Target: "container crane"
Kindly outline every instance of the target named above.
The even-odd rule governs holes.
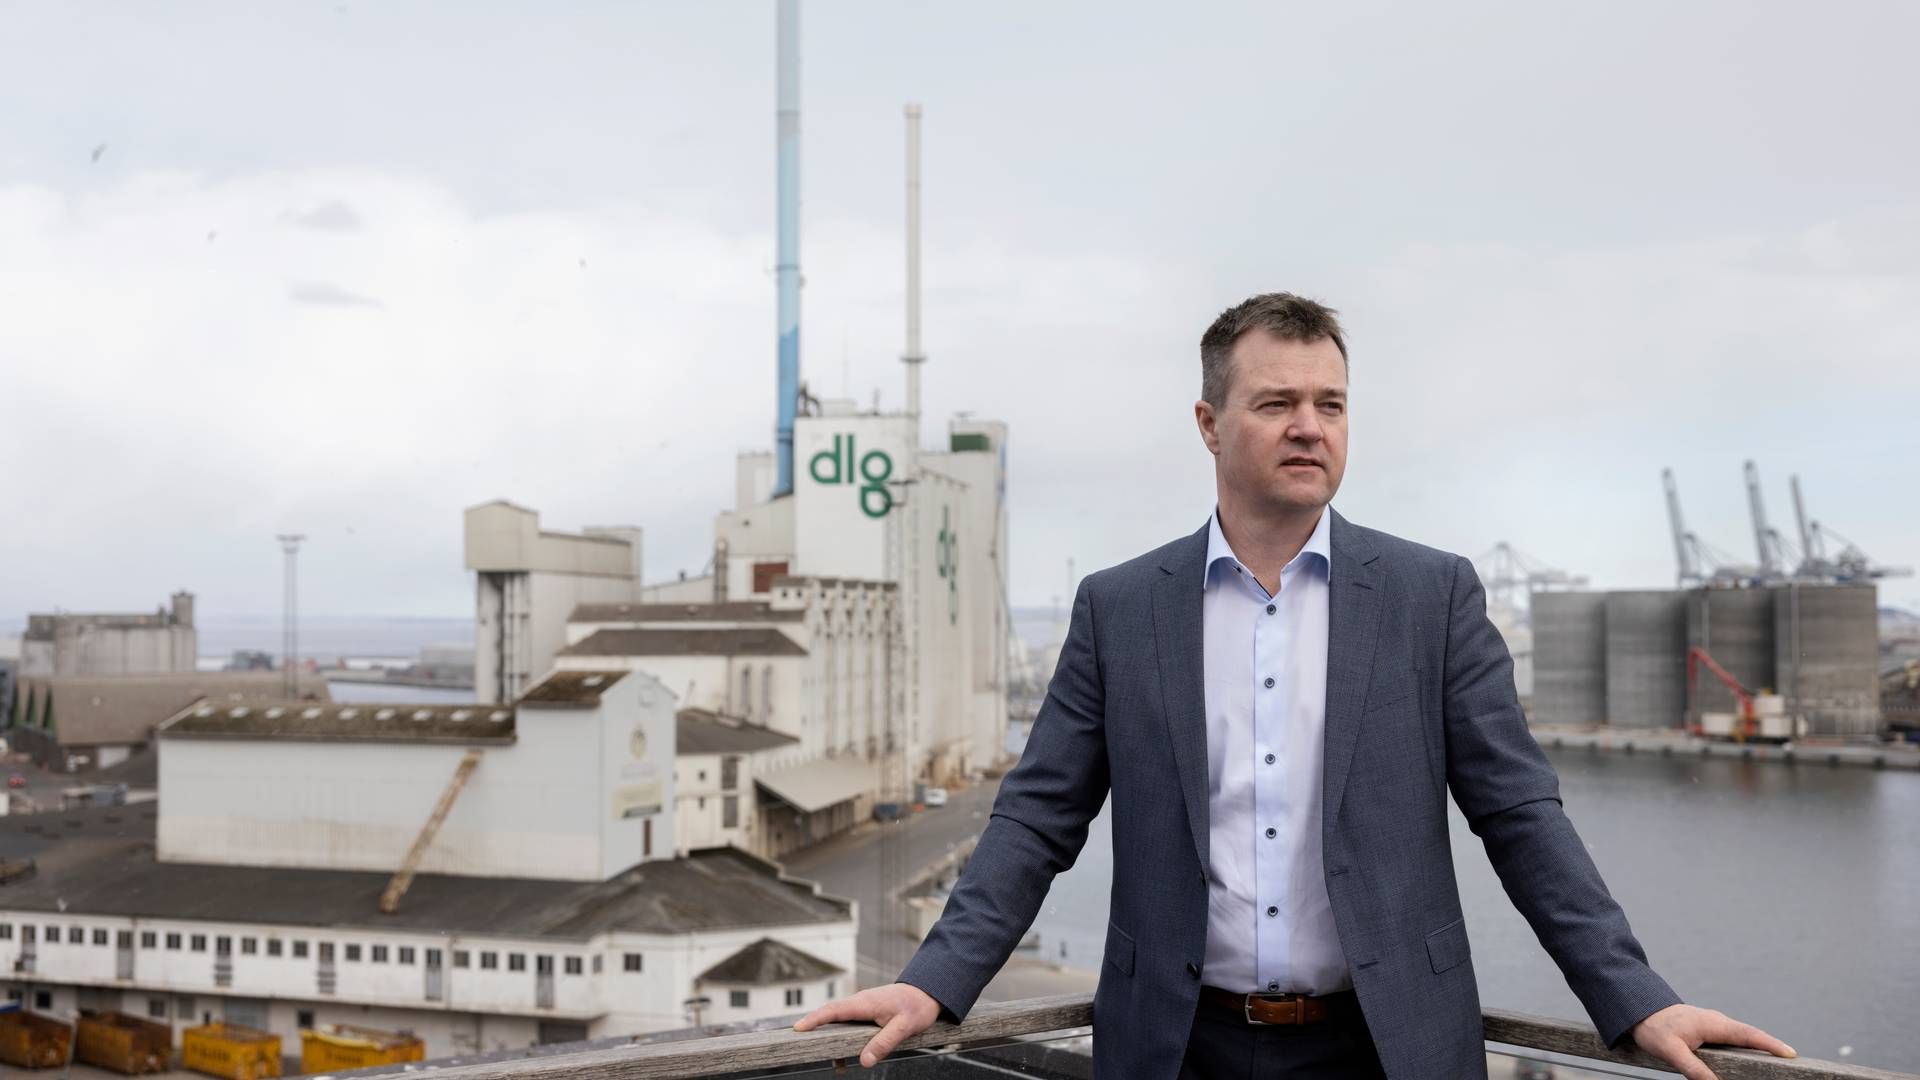
[[[1489,567],[1482,579],[1490,602],[1517,610],[1521,607],[1514,602],[1516,592],[1523,595],[1539,588],[1577,588],[1585,586],[1589,579],[1584,575],[1577,575],[1549,566],[1502,541],[1477,561]]]
[[[1709,584],[1719,586],[1741,586],[1755,583],[1760,573],[1757,567],[1736,564],[1730,555],[1708,544],[1685,527],[1673,471],[1670,467],[1663,469],[1662,475],[1678,571],[1678,586],[1684,588],[1691,584]]]
[[[1780,533],[1769,522],[1766,516],[1756,462],[1750,459],[1744,463],[1744,472],[1759,564],[1759,577],[1765,581],[1778,581],[1787,576],[1787,567],[1794,562],[1790,547]]]
[[[1806,516],[1798,476],[1794,475],[1790,480],[1803,551],[1803,555],[1795,576],[1807,580],[1847,582],[1909,576],[1913,573],[1910,567],[1889,566],[1876,563],[1856,544]],[[1828,556],[1827,537],[1838,540],[1842,547],[1836,554]]]

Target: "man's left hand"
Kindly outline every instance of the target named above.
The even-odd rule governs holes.
[[[1642,1050],[1663,1061],[1688,1080],[1717,1080],[1716,1076],[1693,1051],[1705,1043],[1764,1050],[1778,1057],[1791,1058],[1798,1056],[1793,1048],[1758,1028],[1735,1020],[1717,1011],[1676,1003],[1652,1014],[1638,1022],[1631,1030],[1634,1041]]]

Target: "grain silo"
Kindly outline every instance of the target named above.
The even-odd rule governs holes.
[[[1675,590],[1613,591],[1605,594],[1605,686],[1608,723],[1621,728],[1677,728],[1682,724],[1686,709],[1686,593]]]
[[[1692,590],[1688,595],[1687,645],[1700,646],[1748,690],[1776,689],[1773,590],[1761,588],[1712,588]],[[1689,722],[1698,722],[1701,711],[1738,712],[1734,696],[1725,685],[1703,668],[1697,673],[1693,696],[1688,703]]]
[[[1533,637],[1533,722],[1545,724],[1596,725],[1606,720],[1606,641],[1604,592],[1532,592],[1530,602]]]
[[[1786,699],[1787,711],[1805,716],[1810,734],[1869,738],[1879,733],[1877,586],[1870,584],[1788,584],[1772,589],[1777,689]]]

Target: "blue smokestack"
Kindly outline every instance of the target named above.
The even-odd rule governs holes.
[[[778,185],[777,197],[778,383],[776,443],[777,447],[777,473],[774,496],[791,493],[794,485],[794,431],[799,379],[799,17],[798,0],[779,0],[777,11],[778,86],[777,95]]]

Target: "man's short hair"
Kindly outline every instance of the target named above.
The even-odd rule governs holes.
[[[1216,409],[1223,408],[1231,378],[1231,351],[1239,339],[1252,330],[1260,329],[1283,341],[1312,342],[1325,338],[1334,341],[1346,363],[1347,353],[1337,311],[1313,300],[1283,292],[1255,295],[1221,313],[1203,335],[1200,345],[1202,369],[1202,397]]]

